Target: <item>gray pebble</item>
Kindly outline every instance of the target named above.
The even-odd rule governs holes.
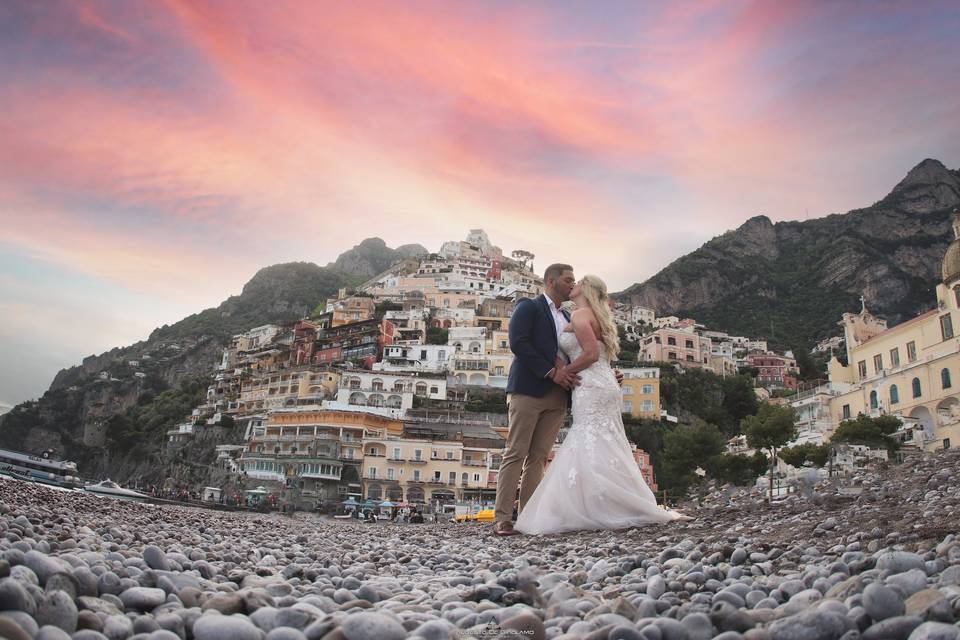
[[[879,583],[871,583],[864,589],[862,606],[874,621],[880,621],[885,619],[903,615],[904,611],[904,602],[898,593],[889,587]]]

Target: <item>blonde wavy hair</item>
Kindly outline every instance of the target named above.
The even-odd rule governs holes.
[[[607,287],[603,280],[594,275],[584,275],[580,281],[581,291],[589,306],[593,312],[600,326],[602,343],[606,346],[607,357],[612,360],[617,359],[620,349],[618,332],[608,305],[608,298]]]

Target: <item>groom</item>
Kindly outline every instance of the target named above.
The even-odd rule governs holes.
[[[510,347],[515,356],[509,374],[507,389],[509,430],[498,478],[495,514],[495,533],[501,537],[520,533],[513,528],[512,511],[518,484],[520,488],[518,512],[523,508],[543,477],[546,460],[566,416],[570,390],[579,383],[579,377],[557,362],[559,337],[570,322],[569,314],[559,306],[567,301],[575,284],[573,268],[566,264],[552,264],[544,273],[545,293],[533,299],[521,299],[516,306],[509,322]]]

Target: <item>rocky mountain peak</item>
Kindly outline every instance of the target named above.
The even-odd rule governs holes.
[[[394,249],[389,248],[381,238],[371,237],[364,240],[338,257],[336,261],[327,266],[342,272],[353,275],[371,277],[384,271],[401,260],[428,254],[427,249],[418,244],[407,244]]]
[[[777,247],[777,236],[774,224],[767,215],[758,215],[749,219],[736,229],[721,236],[719,240],[722,245],[736,255],[745,255],[758,256],[766,258],[775,258],[778,252]]]
[[[951,208],[960,205],[960,173],[950,170],[937,160],[927,158],[910,170],[907,174],[893,189],[883,202],[897,205],[912,213],[926,213]]]

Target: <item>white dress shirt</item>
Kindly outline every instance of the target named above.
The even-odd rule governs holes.
[[[545,297],[552,315],[556,330],[558,342],[561,335],[569,324],[569,322],[562,312],[554,303],[550,296],[544,294]]]

